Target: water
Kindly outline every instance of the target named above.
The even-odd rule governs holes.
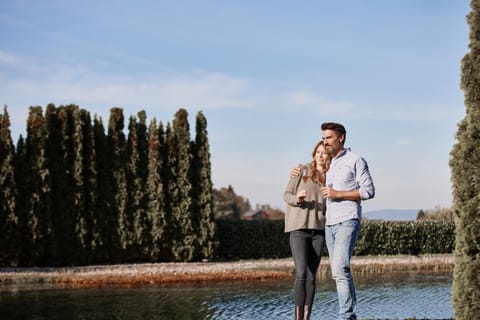
[[[50,319],[154,319],[177,320],[218,319],[255,319],[293,319],[293,298],[292,279],[284,280],[241,282],[223,282],[126,287],[91,288],[87,289],[61,289],[42,286],[33,288],[3,287],[0,291],[0,319]],[[448,319],[453,318],[451,303],[451,274],[414,274],[406,273],[402,274],[365,277],[356,276],[358,306],[357,313],[359,319],[404,319],[409,318]],[[337,303],[334,283],[328,279],[320,279],[318,285],[311,319],[335,319],[337,312]]]

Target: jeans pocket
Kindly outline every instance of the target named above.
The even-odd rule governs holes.
[[[359,222],[360,223],[358,219],[352,219],[345,221],[338,224],[344,227],[355,227],[359,226]]]

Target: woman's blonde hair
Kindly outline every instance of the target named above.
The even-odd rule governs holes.
[[[322,183],[320,184],[325,184],[325,177],[330,165],[331,159],[329,156],[324,165],[322,167],[322,171],[324,171],[320,173],[317,169],[317,164],[315,158],[316,153],[317,149],[321,146],[323,146],[323,141],[319,141],[315,146],[315,147],[312,152],[312,160],[310,163],[310,178],[314,181]]]

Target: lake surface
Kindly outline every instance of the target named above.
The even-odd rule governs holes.
[[[3,286],[0,291],[0,319],[50,319],[163,319],[167,320],[234,319],[293,319],[293,279],[286,280],[198,283],[142,286],[138,287],[118,287],[79,289],[63,289],[40,286],[27,288]],[[450,274],[435,274],[399,273],[391,275],[356,276],[358,306],[357,313],[358,319],[404,319],[408,318],[449,319],[453,318],[453,310],[451,304],[451,288],[452,278]],[[312,315],[312,319],[335,319],[338,311],[335,288],[332,279],[319,279]]]

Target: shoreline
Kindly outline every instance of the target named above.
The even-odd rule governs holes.
[[[293,276],[294,269],[293,258],[248,260],[244,260],[225,262],[191,262],[149,263],[106,265],[98,265],[75,267],[64,267],[52,268],[48,267],[20,268],[0,268],[0,291],[10,288],[16,288],[34,286],[38,285],[63,288],[112,286],[116,285],[131,286],[185,282],[224,281],[252,281],[280,279],[287,279]],[[404,255],[392,256],[353,256],[351,262],[352,275],[378,275],[395,272],[414,272],[447,273],[453,272],[454,262],[454,254],[434,254],[417,256]],[[330,276],[330,269],[328,257],[323,257],[318,272],[319,279]]]

